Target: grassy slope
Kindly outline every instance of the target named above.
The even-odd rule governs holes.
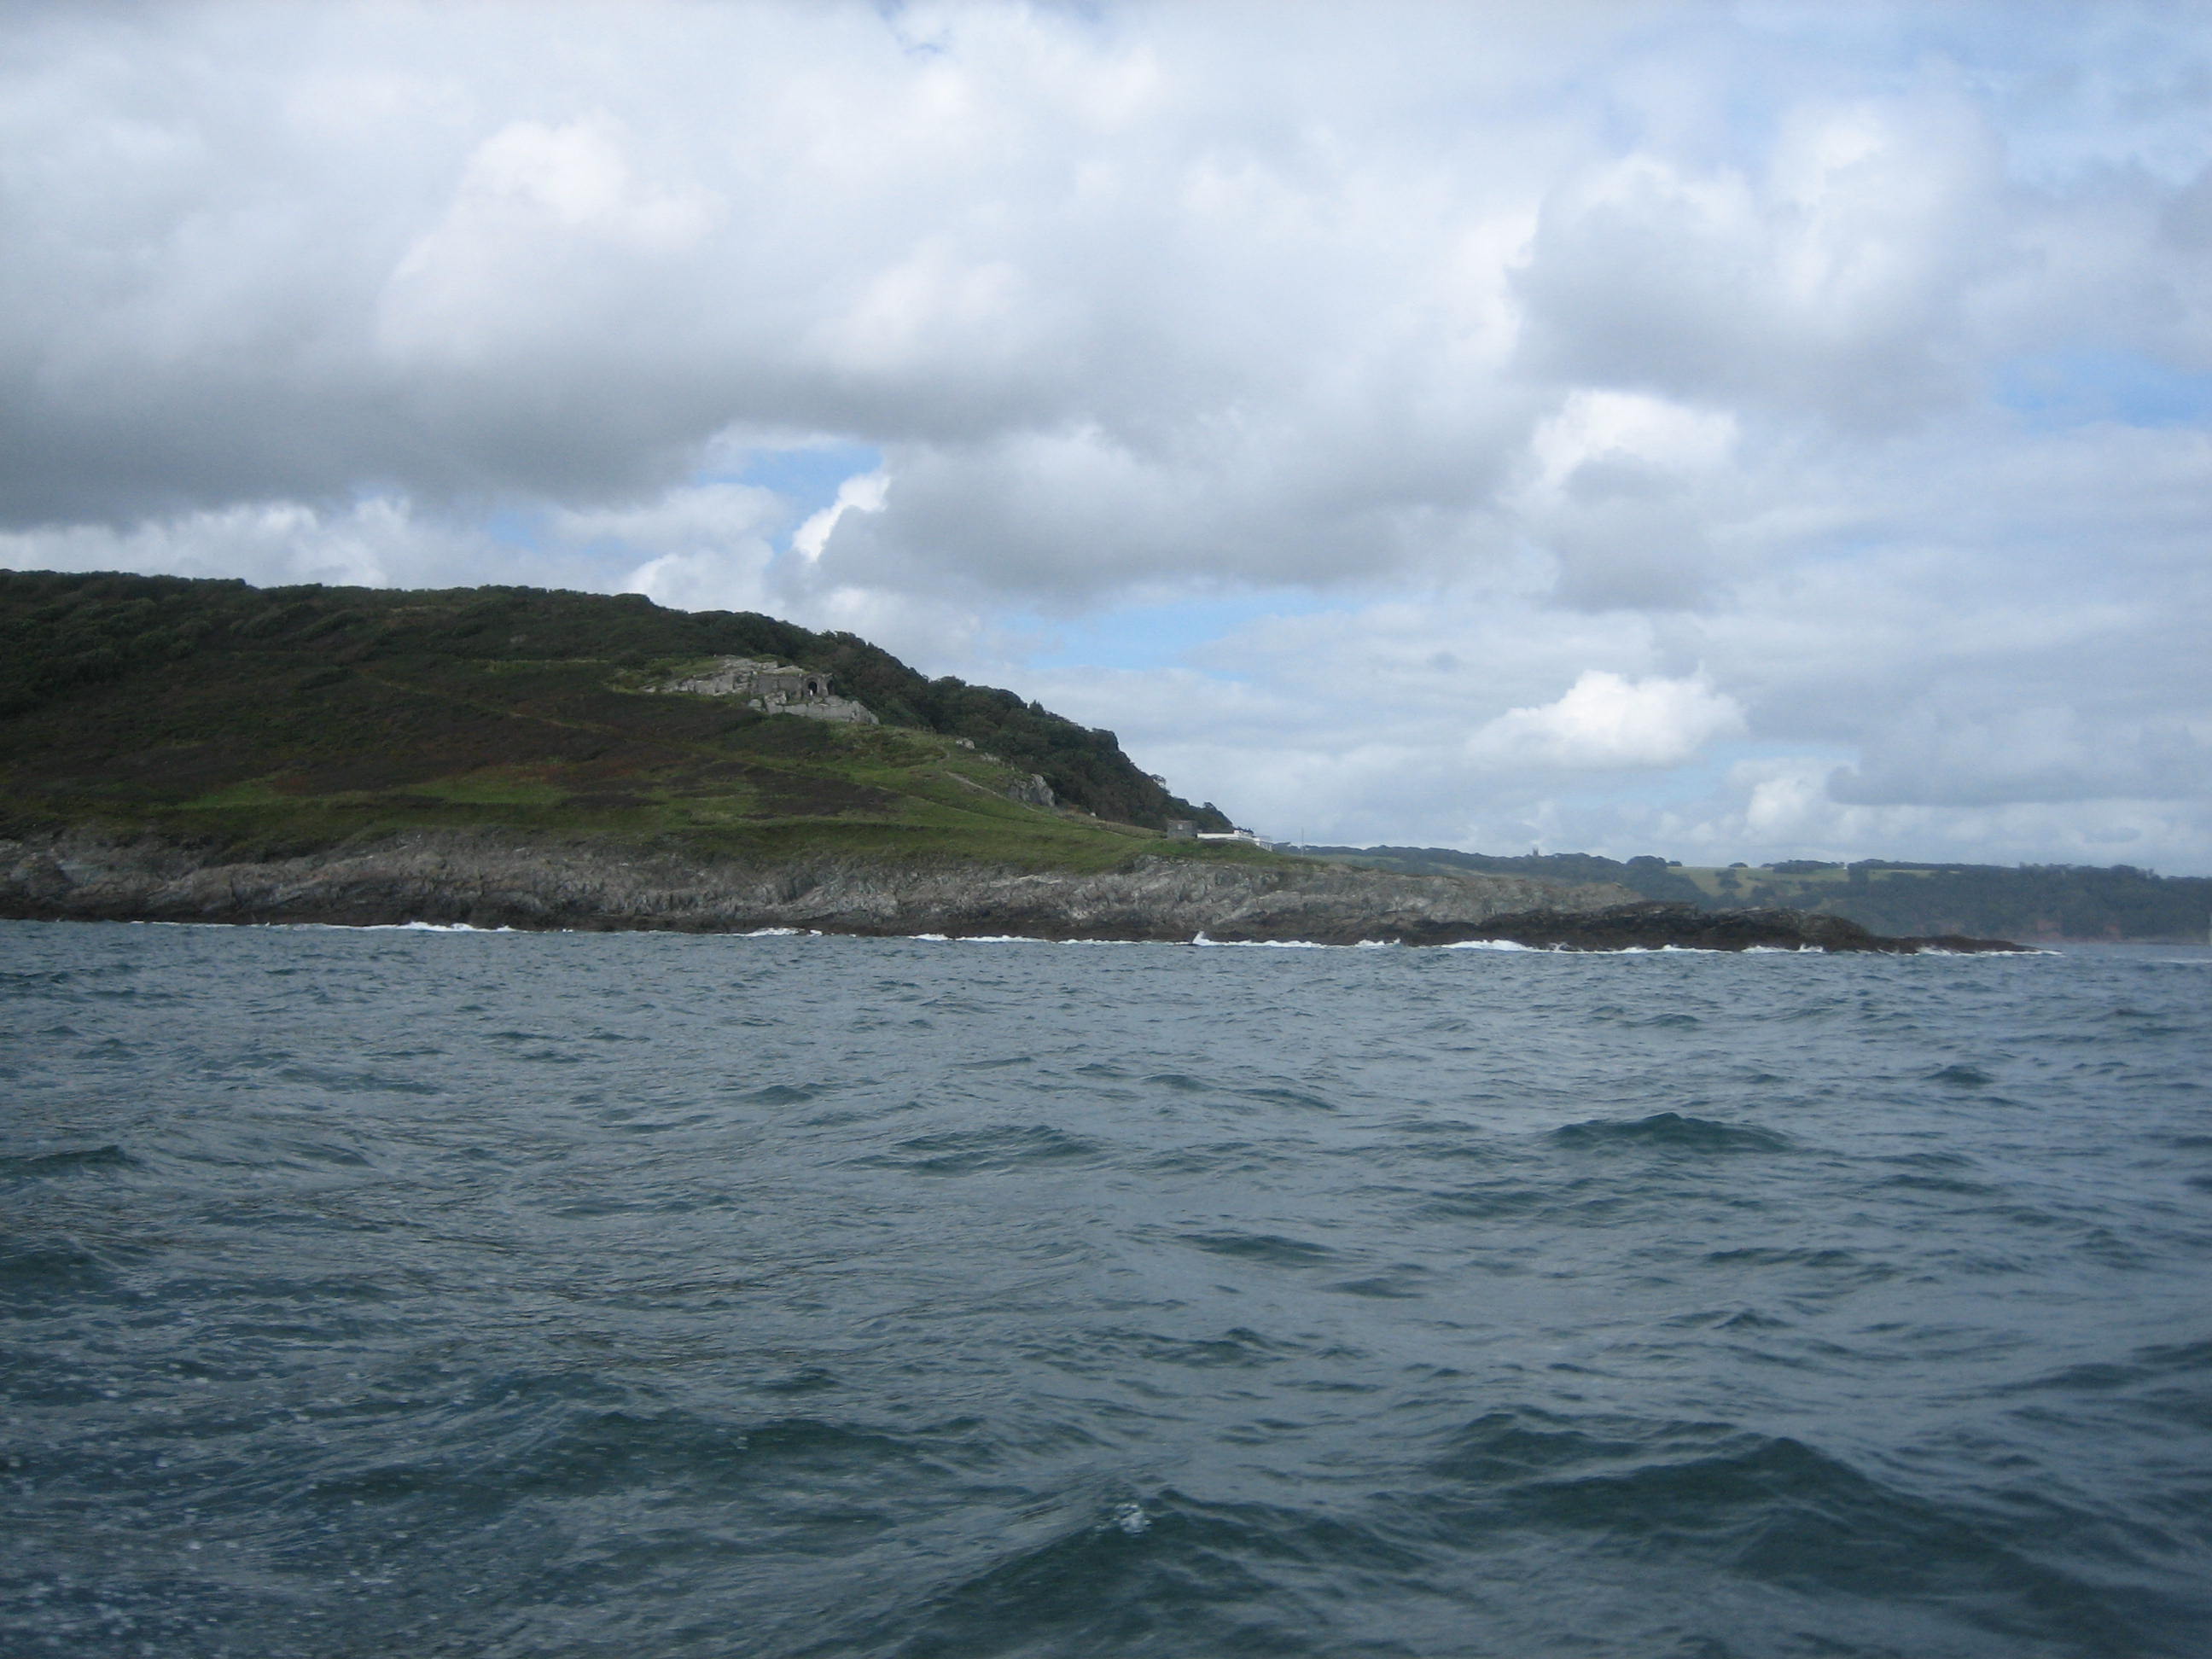
[[[1080,729],[1006,693],[924,679],[864,642],[747,617],[696,617],[628,599],[501,589],[416,594],[314,588],[260,592],[230,583],[0,573],[0,830],[93,823],[265,854],[307,851],[358,836],[410,830],[480,828],[757,857],[959,858],[1038,868],[1103,869],[1143,854],[1265,859],[1252,848],[1166,842],[1147,825],[1008,800],[1006,787],[1041,770],[1064,793],[1136,817],[1200,813],[1138,774],[1108,734]],[[644,693],[643,684],[708,654],[750,651],[830,669],[846,690],[909,726],[853,726],[750,713],[726,699]]]

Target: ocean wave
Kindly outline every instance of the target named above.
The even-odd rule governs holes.
[[[2138,957],[2085,951],[1998,975],[1810,954],[1784,972],[1708,952],[1665,963],[1511,964],[1416,950],[1340,951],[1328,968],[1181,949],[993,952],[865,937],[726,945],[680,933],[597,934],[477,951],[403,933],[0,927],[9,1221],[0,1244],[9,1573],[0,1576],[0,1648],[110,1659],[364,1654],[878,1659],[1546,1655],[1944,1655],[1954,1659],[2189,1659],[2212,1648],[2212,1352],[2203,1310],[2207,1000]]]
[[[0,1156],[0,1176],[54,1176],[132,1167],[136,1162],[118,1145],[108,1144],[91,1148],[63,1150],[46,1153]]]
[[[1680,1114],[1669,1110],[1632,1120],[1595,1119],[1562,1126],[1552,1131],[1549,1138],[1557,1145],[1579,1148],[1648,1147],[1705,1152],[1778,1152],[1795,1150],[1795,1143],[1784,1134],[1753,1125],[1731,1124]]]

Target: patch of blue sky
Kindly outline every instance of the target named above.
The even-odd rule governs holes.
[[[1998,367],[1993,377],[1992,393],[2001,404],[2019,415],[2033,429],[2049,430],[2106,422],[2137,427],[2212,427],[2212,374],[2190,372],[2136,353],[2107,349],[2076,348],[2012,359]]]
[[[538,585],[602,592],[621,591],[643,556],[619,539],[602,538],[583,545],[565,543],[557,537],[549,538],[549,514],[544,510],[523,507],[501,507],[489,511],[477,521],[477,527],[491,542],[523,556],[505,572],[487,573],[486,580],[520,580]]]
[[[1036,640],[1022,665],[1031,669],[1089,668],[1139,670],[1176,666],[1197,666],[1216,679],[1234,680],[1244,678],[1200,661],[1204,648],[1249,625],[1271,617],[1310,616],[1337,607],[1322,597],[1275,592],[1268,593],[1125,606],[1073,619],[1049,618],[1032,613],[1011,612],[999,619],[1008,633]]]
[[[876,471],[882,465],[881,450],[864,444],[830,443],[817,446],[753,450],[746,453],[741,466],[718,471],[712,481],[740,483],[770,490],[793,502],[795,523],[835,503],[841,484],[849,478]]]
[[[482,529],[486,535],[501,544],[532,552],[544,551],[544,520],[542,514],[510,508],[502,508],[489,512],[482,521]]]

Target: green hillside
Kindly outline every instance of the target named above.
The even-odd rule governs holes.
[[[1881,933],[1914,936],[1949,934],[2015,939],[2204,941],[2212,925],[2212,878],[2163,877],[2130,866],[1950,865],[1872,860],[1849,863],[1790,860],[1771,866],[1688,866],[1650,855],[1622,860],[1582,854],[1496,856],[1443,849],[1387,846],[1366,848],[1334,847],[1304,848],[1309,856],[1411,872],[1518,874],[1571,882],[1615,881],[1653,899],[1693,903],[1704,908],[1780,907],[1843,916]]]
[[[1227,828],[1221,813],[1176,799],[1129,762],[1111,732],[1079,726],[1007,691],[924,677],[852,635],[814,633],[761,615],[669,611],[644,599],[506,587],[417,592],[308,586],[261,590],[235,581],[0,571],[0,832],[88,824],[265,852],[301,851],[369,834],[489,827],[777,858],[815,854],[976,858],[1038,867],[1104,868],[1141,851],[1193,857],[1264,857],[1254,848],[1161,839],[1171,818]],[[854,726],[755,713],[728,699],[644,690],[720,654],[771,658],[832,676],[836,691],[866,703],[883,725]],[[1047,779],[1061,805],[1025,805],[1006,794],[1035,773]]]

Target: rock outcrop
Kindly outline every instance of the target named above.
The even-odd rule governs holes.
[[[703,672],[646,688],[648,691],[736,698],[758,713],[793,715],[838,722],[878,725],[877,716],[859,701],[833,694],[829,677],[790,665],[733,656],[718,659]]]
[[[2008,941],[1959,937],[1893,937],[1879,935],[1844,917],[1796,909],[1766,908],[1712,911],[1686,904],[1641,901],[1594,908],[1542,909],[1495,916],[1480,924],[1476,937],[1504,939],[1535,948],[1576,951],[1668,948],[1717,951],[1814,949],[1826,951],[1906,954],[1930,951],[1957,953],[2020,952],[2030,948]],[[1407,944],[1453,943],[1458,939],[1411,931],[1402,939]]]
[[[956,862],[906,865],[838,859],[760,866],[592,842],[529,843],[489,835],[416,834],[289,858],[245,861],[149,839],[122,842],[76,831],[46,839],[0,843],[0,911],[13,916],[258,922],[465,922],[487,927],[739,930],[779,926],[860,933],[1029,933],[1042,937],[1188,940],[1201,932],[1221,940],[1304,939],[1344,943],[1476,927],[1489,916],[1539,907],[1567,915],[1632,896],[1525,879],[1413,877],[1332,866],[1261,866],[1158,858],[1107,872],[1032,872]]]
[[[1152,857],[1108,872],[1034,872],[956,863],[902,865],[841,859],[756,866],[586,842],[533,845],[487,835],[418,834],[287,858],[246,861],[154,840],[122,842],[76,832],[0,844],[0,915],[15,917],[257,923],[454,923],[539,929],[733,931],[787,927],[854,934],[1023,935],[1050,939],[1443,944],[1491,939],[1575,950],[1680,944],[1721,949],[1802,945],[1853,951],[1919,949],[1923,941],[1881,940],[1847,921],[1790,912],[1710,913],[1637,902],[1623,888],[1568,886],[1518,877],[1411,876],[1337,866],[1257,865]],[[1948,949],[1993,948],[1973,941],[1942,941]]]
[[[1056,798],[1048,781],[1041,775],[1030,774],[1026,780],[1011,786],[1006,792],[1008,798],[1020,803],[1051,809],[1056,805]]]

